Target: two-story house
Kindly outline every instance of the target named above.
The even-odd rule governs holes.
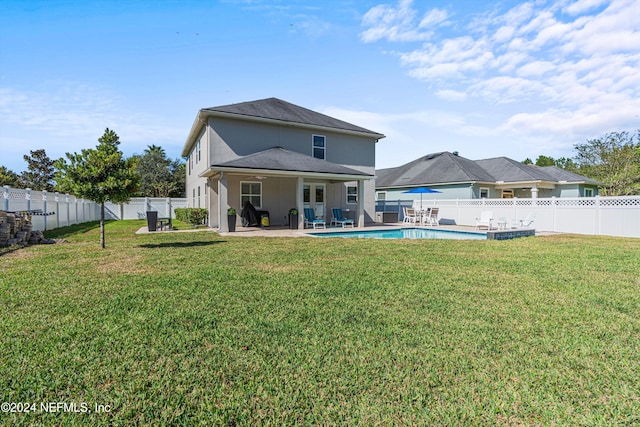
[[[209,212],[209,226],[228,232],[227,209],[232,206],[239,213],[247,200],[257,209],[269,211],[271,225],[283,225],[287,223],[289,209],[296,208],[299,213],[298,228],[304,227],[303,208],[308,207],[314,208],[316,217],[324,218],[329,223],[332,208],[339,207],[354,216],[358,227],[372,222],[375,214],[375,143],[386,136],[381,134],[275,98],[200,109],[182,150],[182,156],[187,158],[186,183],[189,206],[207,208]]]

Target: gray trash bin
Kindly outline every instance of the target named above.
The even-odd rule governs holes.
[[[147,211],[146,214],[148,229],[149,233],[157,230],[157,224],[158,212],[156,211]]]

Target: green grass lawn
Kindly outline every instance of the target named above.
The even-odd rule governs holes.
[[[134,235],[144,221],[108,222],[105,251],[100,249],[97,224],[53,231],[48,236],[67,239],[68,243],[28,247],[0,255],[0,393],[2,402],[37,403],[37,413],[0,413],[0,425],[358,425],[640,425],[640,239],[564,235],[501,241],[400,240],[221,237],[211,232]],[[40,402],[62,402],[91,410],[85,413],[40,411]],[[95,405],[104,405],[108,412],[94,413]]]

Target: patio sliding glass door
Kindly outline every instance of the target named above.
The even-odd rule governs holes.
[[[325,184],[308,184],[304,186],[304,208],[313,208],[317,218],[325,219]]]

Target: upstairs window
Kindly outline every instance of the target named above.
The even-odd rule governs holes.
[[[312,140],[312,154],[314,158],[325,160],[326,158],[326,137],[321,135],[313,135]]]

